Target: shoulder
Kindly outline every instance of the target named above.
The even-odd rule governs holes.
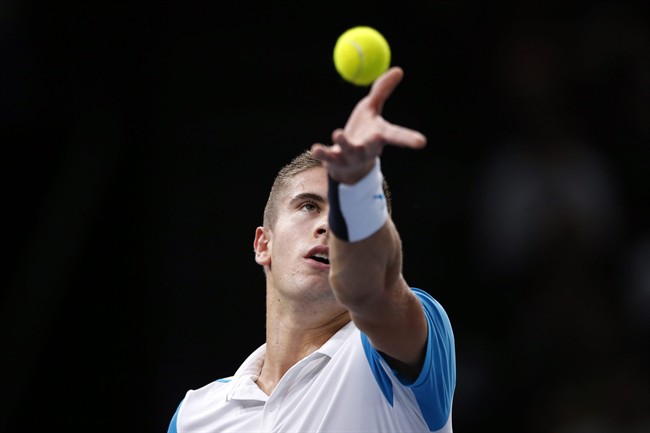
[[[453,333],[449,317],[443,306],[429,293],[421,289],[412,287],[411,289],[420,301],[422,305],[430,325],[433,323],[436,327],[436,331],[442,331],[453,339]]]
[[[188,390],[184,398],[185,402],[192,400],[192,401],[203,400],[212,401],[219,398],[222,394],[225,395],[230,387],[233,377],[228,377],[215,380],[198,388]]]
[[[406,384],[412,391],[431,430],[435,431],[440,429],[450,420],[453,397],[456,383],[456,367],[454,334],[447,313],[440,303],[429,294],[421,289],[412,288],[422,303],[428,324],[428,339],[424,363],[420,375],[414,382]]]
[[[224,401],[227,394],[230,382],[232,378],[231,377],[216,380],[199,388],[188,390],[183,398],[178,405],[168,427],[168,433],[177,433],[181,417],[185,425],[188,419],[192,419],[194,414],[208,407],[212,407],[220,401]]]
[[[423,307],[431,309],[439,310],[446,315],[446,313],[441,303],[436,300],[431,294],[422,289],[414,287],[411,287],[411,290],[418,298],[423,304]]]

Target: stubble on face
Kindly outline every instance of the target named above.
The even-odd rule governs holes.
[[[327,224],[327,174],[324,168],[319,167],[297,174],[283,195],[278,214],[278,219],[270,233],[272,237],[272,263],[269,270],[278,298],[286,297],[298,303],[331,302],[334,298],[329,282],[327,270],[317,266],[305,256],[314,246],[327,244],[328,229]]]

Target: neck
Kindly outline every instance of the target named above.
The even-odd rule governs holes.
[[[309,302],[296,303],[279,297],[275,291],[267,289],[266,344],[266,352],[263,366],[257,382],[260,389],[269,395],[286,372],[300,360],[317,350],[337,332],[350,321],[349,313],[337,303]]]

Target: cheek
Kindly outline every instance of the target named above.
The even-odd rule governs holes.
[[[272,249],[273,256],[277,259],[286,257],[290,257],[300,248],[299,245],[304,228],[301,224],[294,224],[290,226],[284,227],[276,232],[273,240]]]
[[[288,251],[291,246],[293,242],[291,232],[286,230],[281,232],[276,232],[276,235],[274,237],[272,245],[271,244],[272,255],[276,260],[288,255]]]

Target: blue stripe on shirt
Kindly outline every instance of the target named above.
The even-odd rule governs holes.
[[[428,335],[427,348],[422,369],[417,379],[413,382],[409,382],[400,377],[397,372],[393,372],[402,385],[410,387],[414,394],[421,412],[428,426],[431,431],[440,430],[446,423],[450,415],[456,380],[454,337],[449,319],[444,309],[432,296],[420,289],[412,288],[422,303],[428,326]],[[365,353],[374,376],[387,401],[393,405],[393,394],[392,383],[386,372],[382,367],[380,361],[381,354],[371,346],[367,336],[362,333],[361,337]]]
[[[182,401],[180,402],[170,422],[167,433],[177,433],[177,423],[178,415],[180,408],[182,404]]]

